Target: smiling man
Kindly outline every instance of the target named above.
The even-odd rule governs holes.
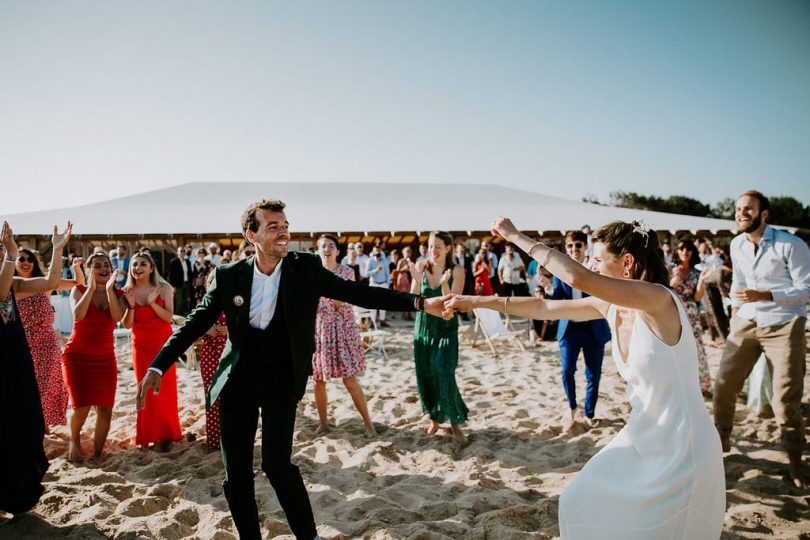
[[[287,251],[290,235],[284,202],[277,200],[261,200],[249,206],[242,215],[243,236],[256,250],[254,256],[216,269],[215,279],[201,302],[158,354],[138,388],[138,407],[142,407],[149,389],[159,390],[161,376],[192,343],[209,329],[223,310],[227,319],[228,341],[206,396],[207,408],[220,399],[221,448],[226,477],[222,486],[241,540],[261,539],[260,524],[254,490],[253,449],[259,414],[262,419],[262,468],[274,489],[294,535],[301,539],[317,538],[312,508],[299,469],[290,462],[297,404],[303,396],[312,367],[316,313],[320,297],[326,297],[367,308],[400,311],[424,310],[439,317],[443,309],[442,298],[426,299],[422,296],[365,286],[341,278],[324,268],[317,255]]]
[[[802,240],[791,234],[766,225],[769,211],[769,201],[762,193],[752,190],[741,194],[736,203],[735,216],[740,234],[731,241],[733,272],[731,292],[733,302],[730,332],[716,378],[714,392],[714,417],[724,451],[729,451],[736,398],[759,356],[764,352],[773,375],[773,411],[781,430],[782,442],[788,454],[790,478],[798,488],[807,485],[801,473],[801,461],[805,438],[801,404],[806,356],[805,332],[807,304],[810,299],[810,250]]]

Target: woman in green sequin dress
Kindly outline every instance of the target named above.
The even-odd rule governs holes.
[[[448,321],[419,312],[415,315],[414,354],[417,385],[424,412],[429,414],[432,423],[427,433],[436,434],[441,423],[450,422],[456,443],[461,447],[466,446],[467,439],[461,428],[467,419],[468,411],[459,391],[455,378],[455,372],[458,362],[458,321],[456,315]],[[451,293],[460,294],[464,286],[464,270],[454,264],[452,254],[453,240],[449,233],[436,231],[429,236],[428,259],[411,266],[412,280],[412,292],[421,294],[428,298],[446,295]]]

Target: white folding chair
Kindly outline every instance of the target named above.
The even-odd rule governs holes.
[[[385,346],[385,338],[389,336],[390,332],[378,329],[376,324],[375,315],[375,311],[354,306],[354,315],[360,329],[359,334],[363,343],[366,352],[370,351],[379,353],[387,360],[388,358]]]
[[[523,331],[509,330],[501,317],[500,313],[493,310],[482,308],[475,308],[473,311],[476,318],[476,323],[472,337],[472,347],[476,346],[477,331],[480,329],[486,341],[496,358],[499,356],[493,342],[497,340],[515,341],[523,352],[525,348],[519,336],[525,332]]]

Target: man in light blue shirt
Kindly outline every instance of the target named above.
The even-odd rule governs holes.
[[[369,280],[369,286],[373,287],[390,288],[390,274],[389,263],[383,255],[383,253],[379,246],[373,246],[371,256],[368,260],[366,266],[366,274]],[[385,327],[389,326],[386,320],[386,310],[377,310],[377,320],[379,325]]]
[[[803,418],[801,412],[806,355],[805,332],[807,305],[810,300],[810,249],[802,240],[791,234],[766,225],[769,209],[768,198],[756,191],[746,191],[736,201],[735,219],[741,234],[733,239],[730,246],[733,269],[731,295],[733,300],[731,328],[715,382],[714,393],[714,417],[724,451],[729,451],[737,395],[760,355],[764,352],[773,376],[773,411],[781,431],[781,438],[789,458],[789,474],[797,488],[807,485],[801,474],[802,453],[805,442]]]

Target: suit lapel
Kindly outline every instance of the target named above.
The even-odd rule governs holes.
[[[285,301],[288,298],[292,298],[294,293],[293,287],[295,279],[295,264],[298,258],[297,253],[292,252],[284,260],[282,264],[279,291],[283,303],[284,315],[289,324],[292,319],[290,313],[292,302]]]
[[[242,307],[238,308],[237,321],[237,327],[242,332],[247,331],[248,326],[252,292],[252,285],[254,270],[254,256],[250,256],[245,262],[239,270],[236,276],[236,282],[234,286],[235,296],[241,296],[244,303]]]

